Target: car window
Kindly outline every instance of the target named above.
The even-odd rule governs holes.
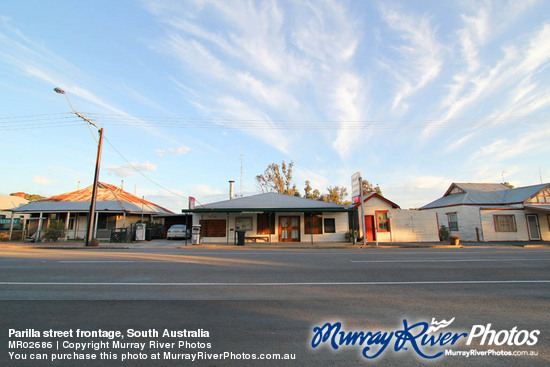
[[[169,228],[171,229],[178,229],[185,230],[186,228],[186,226],[184,225],[174,225]]]

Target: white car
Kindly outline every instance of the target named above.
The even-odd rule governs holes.
[[[190,232],[191,231],[187,230],[186,225],[180,224],[175,224],[177,225],[172,225],[167,232],[167,240],[180,238],[183,239],[189,239],[190,237]]]

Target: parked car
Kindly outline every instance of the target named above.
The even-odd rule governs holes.
[[[180,238],[183,239],[189,239],[191,236],[190,230],[187,229],[186,225],[180,224],[175,224],[177,225],[173,225],[168,229],[167,234],[167,240]]]

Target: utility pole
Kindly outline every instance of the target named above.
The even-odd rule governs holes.
[[[85,245],[87,246],[91,246],[94,233],[95,223],[95,212],[97,193],[98,182],[100,166],[102,148],[103,136],[103,128],[98,126],[94,123],[75,110],[72,105],[65,91],[60,88],[55,87],[54,90],[56,93],[65,95],[73,113],[82,119],[86,122],[91,131],[90,124],[97,128],[99,133],[98,146],[96,161],[95,171],[94,176],[94,181],[92,189],[92,193],[89,212],[88,217],[88,221],[86,238]],[[95,140],[95,134],[94,137]]]

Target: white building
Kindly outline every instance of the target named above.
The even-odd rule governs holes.
[[[247,241],[263,241],[271,243],[304,242],[338,242],[345,241],[345,235],[349,229],[349,217],[348,213],[354,210],[342,205],[321,201],[275,193],[266,193],[229,200],[199,206],[189,212],[193,212],[193,225],[201,225],[201,237],[203,243],[218,243],[235,244],[237,239],[236,231],[242,231]]]
[[[365,224],[366,242],[435,242],[439,241],[438,227],[435,213],[422,212],[415,210],[406,210],[402,209],[396,204],[376,193],[372,193],[363,199],[363,211]]]
[[[550,240],[550,183],[512,189],[503,184],[471,183],[453,183],[441,198],[419,209],[423,211],[435,213],[440,227],[445,227],[449,233],[459,235],[464,241],[527,241]]]

